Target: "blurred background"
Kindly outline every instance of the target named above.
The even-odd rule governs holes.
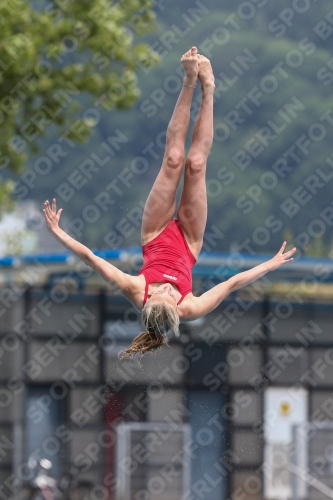
[[[183,1],[147,0],[36,1],[13,0],[0,2],[0,364],[0,498],[128,500],[333,499],[333,412],[332,267],[333,97],[333,10],[330,0]],[[202,254],[194,270],[194,291],[197,295],[220,282],[267,259],[280,248],[283,239],[298,249],[293,263],[234,293],[206,318],[182,324],[180,339],[169,339],[172,349],[129,361],[119,361],[118,354],[140,331],[140,316],[118,292],[70,254],[47,232],[41,211],[44,201],[55,197],[62,210],[61,228],[127,273],[137,274],[141,266],[140,230],[143,207],[160,166],[164,149],[166,129],[182,84],[180,56],[193,45],[212,61],[216,84],[213,145],[207,169],[208,221]],[[194,92],[187,150],[200,103],[200,88]]]

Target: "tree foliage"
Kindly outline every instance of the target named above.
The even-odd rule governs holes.
[[[57,0],[50,1],[2,0],[0,11],[0,167],[18,173],[32,154],[37,152],[40,138],[49,136],[58,137],[63,136],[75,142],[86,141],[100,111],[104,109],[131,107],[139,95],[136,72],[140,66],[153,66],[159,58],[147,45],[137,40],[154,28],[154,15],[150,0],[121,0],[117,2],[106,0],[79,1]],[[8,180],[0,190],[0,207],[7,199],[12,185]],[[93,106],[90,114],[84,115],[84,106]]]

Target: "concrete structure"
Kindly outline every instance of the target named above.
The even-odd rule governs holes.
[[[138,312],[94,273],[67,255],[2,259],[0,281],[0,498],[9,497],[16,481],[29,480],[28,459],[32,456],[48,458],[53,464],[51,474],[58,478],[67,471],[90,480],[96,485],[96,498],[116,499],[115,473],[116,425],[126,422],[190,423],[192,431],[188,452],[191,456],[191,488],[185,498],[219,500],[233,498],[258,500],[264,498],[265,460],[271,460],[266,454],[264,419],[277,434],[280,430],[272,415],[265,414],[265,395],[271,387],[284,387],[288,397],[297,405],[297,387],[305,388],[307,396],[307,419],[333,421],[332,381],[333,377],[333,292],[331,282],[333,266],[330,260],[301,259],[234,294],[213,312],[200,320],[182,324],[180,339],[171,339],[171,349],[165,348],[157,354],[130,361],[119,361],[117,354],[140,330]],[[194,290],[198,292],[239,271],[258,263],[260,258],[209,254],[200,261],[194,271]],[[133,249],[101,254],[125,270],[137,273],[141,257]],[[136,500],[164,498],[153,489],[152,482],[146,496],[137,496]],[[288,402],[280,402],[275,412],[288,412]],[[164,473],[164,481],[173,479]]]

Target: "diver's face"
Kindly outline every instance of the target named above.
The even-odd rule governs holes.
[[[174,289],[170,283],[164,283],[164,284],[157,287],[153,293],[150,298],[150,301],[153,303],[162,302],[166,302],[171,305],[176,306],[177,304],[177,300],[176,293]]]

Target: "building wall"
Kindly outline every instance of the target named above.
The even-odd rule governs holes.
[[[309,419],[332,420],[333,340],[331,332],[333,304],[265,299],[236,294],[203,320],[182,324],[180,340],[170,342],[172,349],[163,348],[159,353],[130,361],[120,361],[116,354],[140,331],[137,312],[122,299],[94,290],[71,293],[61,286],[56,289],[30,289],[5,304],[0,324],[0,495],[9,495],[16,480],[30,479],[25,464],[34,450],[39,457],[49,458],[54,464],[52,473],[58,476],[70,470],[106,491],[110,500],[116,497],[113,475],[116,457],[115,430],[116,423],[136,421],[189,422],[193,430],[192,485],[188,498],[199,499],[204,493],[213,500],[230,498],[232,493],[243,499],[263,499],[263,460],[265,443],[263,433],[264,395],[267,387],[274,386],[289,388],[299,384],[309,391]]]

